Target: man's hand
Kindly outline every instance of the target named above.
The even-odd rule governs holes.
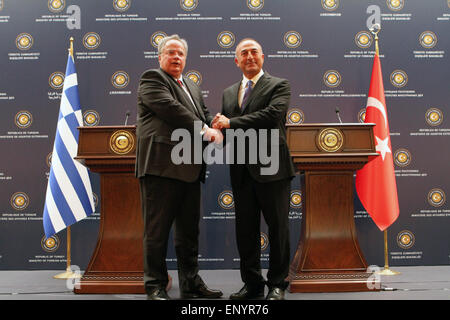
[[[207,141],[213,142],[216,144],[221,144],[223,140],[223,135],[221,131],[217,129],[211,128],[207,128],[204,134],[203,135],[203,139]]]
[[[212,127],[215,129],[219,129],[219,130],[223,129],[230,128],[229,120],[230,119],[223,115],[222,115],[219,113],[217,113],[212,122]]]

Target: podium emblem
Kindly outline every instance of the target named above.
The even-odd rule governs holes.
[[[111,135],[110,142],[110,148],[113,152],[117,154],[122,155],[129,153],[133,148],[135,143],[134,138],[130,132],[123,130],[118,130],[120,131],[116,131]]]
[[[344,139],[344,137],[341,131],[337,129],[333,128],[326,128],[321,130],[317,136],[317,144],[319,148],[323,151],[328,152],[334,152],[338,151],[342,147]]]

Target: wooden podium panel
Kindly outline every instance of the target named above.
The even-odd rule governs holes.
[[[143,226],[140,202],[139,184],[134,175],[136,142],[135,133],[135,126],[104,126],[100,127],[80,127],[79,145],[76,159],[82,163],[92,171],[100,174],[101,192],[101,208],[99,234],[96,247],[89,263],[79,283],[74,289],[74,293],[145,293],[143,281]]]
[[[328,292],[351,291],[367,291],[375,286],[371,273],[367,271],[368,266],[358,243],[354,220],[353,198],[354,172],[360,169],[369,161],[369,157],[378,155],[375,151],[373,136],[373,124],[304,124],[300,125],[287,125],[287,140],[296,168],[304,172],[305,176],[302,185],[303,214],[300,240],[290,267],[289,279],[291,292]]]

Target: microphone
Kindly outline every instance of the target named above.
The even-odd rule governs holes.
[[[335,110],[337,116],[340,123],[342,124],[342,120],[341,120],[339,112],[340,112],[338,107],[336,107]]]
[[[124,123],[125,127],[127,124],[128,118],[130,114],[130,112],[131,111],[127,110],[126,114],[125,125]]]

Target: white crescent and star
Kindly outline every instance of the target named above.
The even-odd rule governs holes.
[[[376,140],[377,140],[376,151],[380,153],[382,157],[383,161],[384,161],[386,153],[391,153],[391,151],[388,144],[389,142],[388,136],[383,140],[375,136]]]
[[[366,109],[370,107],[373,107],[379,110],[383,116],[385,124],[386,129],[387,127],[387,118],[385,106],[377,99],[373,97],[368,97],[367,103],[366,105]]]
[[[376,151],[380,153],[382,157],[383,162],[384,161],[386,153],[391,153],[391,151],[389,147],[389,136],[388,136],[384,139],[380,139],[379,137],[375,136],[377,143],[376,147]],[[383,116],[385,124],[386,129],[387,127],[387,119],[386,110],[383,104],[377,99],[373,97],[368,97],[366,108],[373,107],[380,111]]]

